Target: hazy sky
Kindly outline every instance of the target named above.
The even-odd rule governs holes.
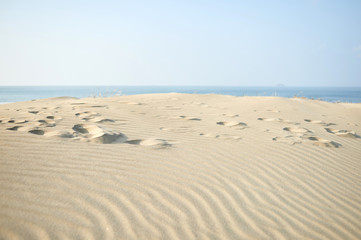
[[[361,86],[361,1],[334,0],[268,0],[262,1],[220,0],[214,1],[210,0],[126,1],[107,0],[91,1],[64,0],[60,1],[14,0],[0,0],[0,85],[209,85],[272,86],[280,83],[290,86]]]

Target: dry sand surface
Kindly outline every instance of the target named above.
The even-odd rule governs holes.
[[[0,105],[0,239],[361,239],[361,136],[361,104],[333,103],[297,98],[290,99],[274,97],[239,97],[216,95],[177,94],[173,93],[128,96],[105,98],[56,98]]]

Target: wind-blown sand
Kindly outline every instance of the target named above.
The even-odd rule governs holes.
[[[174,93],[86,99],[58,98],[0,105],[0,239],[361,239],[361,136],[361,104],[333,103],[296,98],[292,99],[273,97],[237,97],[217,95],[195,95]]]

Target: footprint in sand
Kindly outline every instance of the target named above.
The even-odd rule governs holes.
[[[227,122],[222,121],[218,122],[215,124],[229,127],[241,127],[243,129],[248,126],[247,125],[247,124],[243,122],[232,121],[228,122]]]
[[[304,119],[304,121],[316,124],[324,124],[325,122],[321,120],[316,120]]]
[[[191,121],[201,121],[202,119],[194,117],[185,116],[181,115],[181,116],[175,118],[179,118]]]
[[[264,111],[268,112],[279,113],[281,111],[277,110],[275,110],[269,109]]]
[[[164,106],[166,107],[161,107],[161,109],[170,110],[181,110],[181,108],[172,106]]]
[[[299,127],[286,127],[282,129],[285,131],[287,131],[292,133],[299,134],[311,133],[313,132],[305,128]]]
[[[99,127],[95,125],[83,124],[75,124],[72,129],[79,133],[85,134],[89,133],[93,134],[97,134],[99,132],[103,132],[103,130]]]
[[[89,106],[84,106],[85,107],[96,108],[108,108],[108,106],[106,105],[87,105]],[[83,106],[80,106],[82,107],[83,107]]]
[[[7,128],[7,130],[23,132],[26,132],[31,133],[37,135],[44,135],[45,131],[40,128],[36,127],[20,126],[15,126]]]
[[[201,133],[198,135],[211,138],[223,139],[232,140],[240,140],[243,138],[240,136],[226,134],[222,134],[206,133]]]
[[[281,111],[277,110],[273,110],[270,109],[266,110],[254,110],[254,112],[267,112],[278,113]]]
[[[218,138],[219,136],[219,135],[211,133],[201,133],[198,135],[211,138]]]
[[[72,103],[69,105],[77,105],[75,106],[80,105],[84,105],[86,103],[80,102],[78,103]]]
[[[299,125],[299,123],[292,122],[291,120],[283,119],[279,119],[279,122],[284,123],[292,124],[297,125]]]
[[[205,103],[201,102],[191,102],[191,104],[199,105],[200,106],[205,108],[209,108],[210,106]]]
[[[221,114],[224,116],[233,118],[238,117],[240,116],[237,114]]]
[[[31,110],[33,111],[28,111],[29,113],[34,114],[38,114],[39,112],[40,111],[35,111]]]
[[[273,137],[272,140],[275,141],[283,143],[292,144],[290,145],[301,144],[303,142],[301,137],[300,136],[288,135],[289,136],[281,137]]]
[[[45,117],[47,118],[45,119],[48,119],[56,121],[62,120],[62,118],[57,116],[49,115]]]
[[[5,123],[15,123],[15,120],[13,119],[3,119],[2,122]]]
[[[325,139],[316,136],[298,135],[300,136],[291,135],[287,135],[289,136],[281,137],[273,137],[272,140],[278,142],[283,143],[287,143],[292,145],[305,143],[309,143],[313,145],[321,147],[334,148],[338,148],[342,146],[342,145],[336,142]]]
[[[349,130],[338,130],[330,128],[325,128],[326,131],[330,133],[334,134],[341,137],[353,138],[357,139],[355,138],[361,138],[361,136],[360,136],[353,131]]]
[[[278,119],[272,118],[258,118],[257,120],[269,122],[278,121]]]
[[[56,126],[56,122],[53,120],[47,120],[41,119],[36,122],[38,122],[37,124],[38,126],[47,127],[54,127]]]
[[[286,119],[276,118],[257,118],[257,120],[268,122],[273,122],[286,123],[290,124],[299,125],[299,123],[296,123]]]
[[[27,127],[21,126],[15,126],[7,128],[7,130],[16,131],[26,132],[31,133],[37,135],[44,135],[45,131],[40,128],[36,127],[31,127],[25,126]]]
[[[122,102],[118,102],[122,104],[135,105],[144,105],[142,103],[138,102],[128,102],[120,101]]]
[[[50,131],[45,133],[44,136],[48,137],[52,137],[67,138],[73,138],[74,136],[73,134],[67,131],[63,130],[56,130],[54,131]]]
[[[161,139],[150,138],[152,139],[148,139],[142,140],[143,139],[130,140],[126,141],[126,143],[134,145],[151,146],[159,147],[163,148],[164,147],[169,147],[173,145],[169,143],[165,140]]]
[[[83,108],[104,108],[108,109],[108,106],[106,105],[93,105],[79,104],[75,104],[77,105],[71,104],[75,106],[72,107],[72,110]]]
[[[324,126],[328,126],[335,125],[337,124],[331,123],[327,123],[321,120],[314,120],[308,119],[304,119],[304,121],[315,124],[319,124]]]
[[[79,117],[88,118],[98,116],[100,116],[100,114],[95,112],[89,111],[84,111],[86,112],[81,112],[75,113],[75,116]]]
[[[28,120],[24,119],[10,119],[12,120],[8,120],[8,123],[23,124],[28,122]]]
[[[89,111],[85,111],[85,112],[76,113],[75,115],[82,118],[82,120],[87,121],[93,122],[96,123],[115,123],[116,121],[112,119],[106,118],[102,118],[99,113]]]
[[[91,122],[98,123],[114,123],[115,121],[116,120],[105,118],[100,117],[97,117],[93,118],[88,118],[87,120]],[[82,119],[85,120],[85,118]]]
[[[285,131],[281,134],[284,136],[277,136],[272,138],[273,141],[291,144],[292,145],[298,144],[302,144],[303,143],[305,138],[307,138],[311,135],[312,137],[313,132],[310,130],[305,128],[299,127],[286,127],[282,130]],[[269,130],[266,132],[270,132],[270,130]],[[283,135],[285,133],[288,135]],[[287,134],[291,133],[290,134],[290,135]]]
[[[30,130],[27,132],[37,135],[44,135],[45,131],[41,129],[35,128]]]
[[[309,137],[307,137],[308,141],[309,139],[313,145],[324,147],[334,148],[338,148],[342,146],[342,145],[336,142],[332,141],[317,137],[313,136]]]
[[[190,128],[189,127],[185,127],[173,128],[162,127],[158,129],[160,129],[160,130],[173,132],[178,133],[185,133],[192,132]]]
[[[86,124],[77,124],[73,126],[73,128],[76,136],[81,138],[81,139],[90,141],[91,142],[106,144],[117,143],[123,143],[127,141],[127,137],[123,134],[119,132],[103,128],[96,125]]]
[[[23,126],[14,126],[12,127],[6,128],[6,130],[15,131],[19,131],[17,130]]]

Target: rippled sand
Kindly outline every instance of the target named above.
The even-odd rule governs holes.
[[[291,99],[272,97],[238,97],[215,95],[178,94],[174,93],[101,98],[76,99],[67,97],[0,105],[0,239],[361,239],[361,104],[331,103],[297,98]]]

